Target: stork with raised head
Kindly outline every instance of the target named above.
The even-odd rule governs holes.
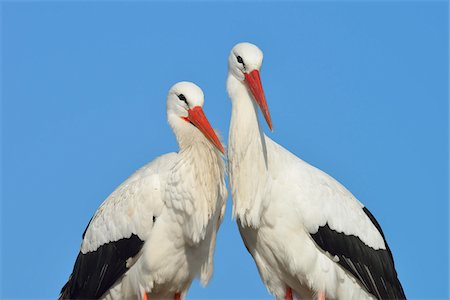
[[[202,90],[191,82],[181,82],[174,85],[170,90],[167,97],[167,113],[168,121],[174,132],[180,149],[177,153],[169,153],[157,158],[137,171],[117,188],[101,205],[92,218],[82,236],[81,248],[69,279],[62,289],[60,299],[177,299],[184,299],[190,285],[195,277],[199,276],[202,284],[206,285],[210,279],[213,271],[213,257],[217,232],[223,218],[227,193],[224,179],[225,171],[223,156],[224,149],[219,139],[202,111],[204,96]]]
[[[295,297],[302,299],[404,299],[405,295],[397,276],[392,255],[379,224],[371,213],[343,186],[327,174],[303,161],[265,135],[259,122],[257,113],[259,106],[271,130],[272,122],[259,75],[264,53],[256,46],[249,43],[240,43],[233,48],[229,56],[228,65],[227,91],[232,101],[232,112],[228,145],[229,175],[233,204],[233,215],[236,219],[243,241],[256,262],[261,277],[268,290],[278,299],[291,299]]]

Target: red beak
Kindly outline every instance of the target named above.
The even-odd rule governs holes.
[[[214,131],[206,117],[200,105],[188,110],[188,115],[187,119],[199,129],[204,135],[218,150],[224,154],[224,150],[223,146]]]
[[[272,131],[272,123],[270,114],[267,103],[265,97],[258,70],[254,70],[249,73],[244,73],[246,82],[253,96],[260,108],[269,127]]]

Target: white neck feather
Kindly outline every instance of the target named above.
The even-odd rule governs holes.
[[[175,221],[182,224],[183,233],[190,243],[196,244],[205,238],[210,219],[220,208],[222,203],[219,203],[222,196],[226,194],[225,179],[225,170],[224,161],[221,154],[199,131],[195,129],[189,138],[178,139],[180,144],[179,158],[172,168],[168,180],[168,184],[165,192],[170,200],[170,203],[166,204],[173,209]]]
[[[238,218],[244,226],[258,227],[260,222],[262,212],[267,204],[265,200],[264,189],[268,182],[268,174],[267,170],[268,166],[266,138],[260,126],[257,113],[258,109],[249,92],[243,83],[235,78],[232,74],[229,74],[227,81],[227,90],[232,102],[232,112],[229,136],[229,147],[228,151],[230,182],[232,194],[233,206],[233,216]]]

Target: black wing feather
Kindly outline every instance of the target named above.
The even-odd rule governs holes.
[[[139,253],[144,243],[137,235],[132,234],[131,237],[118,240],[101,245],[97,250],[90,252],[84,254],[80,252],[76,260],[73,271],[68,281],[64,286],[61,291],[60,299],[98,299],[128,270],[126,263],[127,259],[133,257]]]
[[[379,224],[367,208],[363,207],[364,211],[382,236],[386,246],[386,250],[380,249],[376,250],[362,242],[358,237],[338,232],[330,228],[328,224],[320,227],[317,233],[311,235],[315,242],[321,249],[330,253],[331,255],[339,257],[338,263],[360,281],[367,291],[373,295],[378,299],[406,299],[403,289],[396,272],[392,254],[385,239],[384,235]]]

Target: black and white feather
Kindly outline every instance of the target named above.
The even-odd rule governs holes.
[[[153,227],[164,208],[160,179],[166,177],[168,171],[167,167],[176,159],[176,153],[162,156],[139,170],[119,186],[103,203],[92,218],[82,236],[81,248],[76,260],[73,271],[68,281],[62,289],[60,299],[99,299],[133,266],[142,253],[142,249],[146,241],[151,239]],[[137,297],[142,289],[137,282],[127,293]]]
[[[290,298],[289,287],[298,299],[324,298],[331,299],[404,299],[405,295],[397,276],[392,255],[379,225],[370,212],[343,186],[329,175],[303,161],[265,135],[260,124],[257,110],[264,105],[265,100],[259,74],[263,59],[262,51],[254,45],[247,43],[240,43],[233,48],[229,57],[229,71],[227,81],[227,90],[233,105],[230,128],[228,153],[230,182],[233,204],[233,213],[236,218],[243,241],[256,262],[261,277],[268,290],[278,299]],[[262,111],[270,128],[271,124],[267,107],[263,107]],[[238,55],[247,65],[244,70],[235,60]],[[246,80],[252,73],[259,75],[252,78],[254,82]]]
[[[367,291],[378,299],[404,299],[405,295],[400,282],[399,282],[395,268],[392,254],[387,244],[380,226],[368,209],[364,207],[363,210],[383,237],[386,249],[375,249],[363,242],[359,237],[352,235],[347,235],[332,229],[328,224],[320,227],[316,233],[311,234],[318,247],[332,256],[338,258],[337,263],[354,276]]]
[[[137,171],[117,188],[101,205],[92,218],[82,236],[81,248],[69,279],[62,289],[60,299],[141,299],[147,296],[151,299],[172,299],[179,294],[183,300],[191,283],[197,275],[205,286],[210,279],[213,269],[213,257],[217,232],[223,217],[227,193],[224,180],[225,170],[221,146],[217,137],[215,145],[210,142],[213,131],[201,110],[203,103],[203,94],[199,87],[191,83],[182,82],[173,86],[169,92],[167,102],[167,111],[168,119],[180,145],[180,151],[161,156]],[[188,116],[188,104],[196,109],[194,117],[200,118],[200,129],[185,120]],[[177,95],[183,93],[185,100],[181,103]],[[208,139],[203,133],[209,134]],[[192,119],[194,123],[199,120]]]

